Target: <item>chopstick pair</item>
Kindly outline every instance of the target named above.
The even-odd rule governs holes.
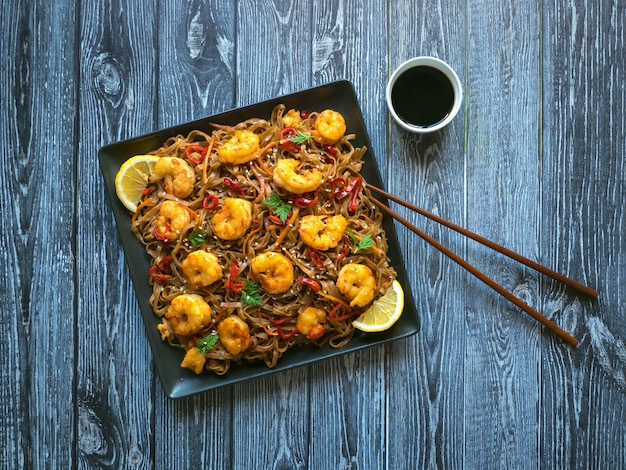
[[[377,199],[372,197],[373,202],[382,210],[397,220],[437,249],[524,311],[554,333],[571,346],[575,347],[580,343],[577,339],[514,295],[499,284],[414,225]],[[533,261],[496,243],[412,204],[370,184],[366,184],[367,188],[418,213],[501,253],[590,297],[594,298],[598,297],[598,292],[563,275]]]

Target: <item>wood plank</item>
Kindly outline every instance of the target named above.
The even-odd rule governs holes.
[[[182,3],[178,1],[161,2],[158,18],[158,54],[159,58],[157,127],[161,128],[189,121],[227,110],[234,106],[235,32],[235,3],[231,0],[213,0],[209,1],[193,1]],[[229,427],[232,422],[232,388],[226,388],[188,398],[174,401],[159,392],[155,394],[155,452],[164,468],[194,468],[200,466],[209,466],[213,468],[229,468],[232,439]]]
[[[77,463],[81,467],[148,468],[154,453],[154,417],[152,405],[155,387],[152,359],[142,321],[111,212],[103,188],[103,182],[96,156],[100,146],[144,133],[154,127],[155,91],[155,77],[153,71],[156,66],[152,31],[156,24],[154,15],[155,3],[130,4],[114,1],[83,4],[80,10],[80,91],[80,123],[77,158],[80,163],[77,170],[78,192],[77,269],[79,274],[76,304],[78,321],[76,347],[78,351],[76,366],[78,375],[76,419],[78,423]]]
[[[309,468],[384,468],[385,408],[385,348],[380,346],[319,364],[311,370],[310,385],[310,436],[324,435],[326,441],[334,443],[334,452],[328,452],[328,447],[313,438],[310,445]],[[384,83],[387,76],[386,33],[388,14],[387,3],[381,0],[367,3],[351,0],[342,2],[330,1],[312,2],[312,85],[319,85],[344,78],[352,82],[359,99],[373,147],[381,152],[374,151],[384,179],[387,169],[386,151],[382,147],[385,135]],[[370,11],[378,11],[378,15],[371,15]],[[374,42],[380,47],[371,47]]]
[[[463,399],[465,327],[464,310],[466,277],[462,270],[406,229],[399,226],[400,241],[409,271],[410,284],[422,319],[422,329],[416,337],[389,347],[387,358],[387,378],[388,386],[386,451],[390,468],[464,468],[464,410]],[[407,133],[391,122],[389,129],[389,184],[390,192],[451,220],[464,223],[464,114],[463,109],[452,123],[442,131],[431,135],[419,136]],[[389,73],[407,59],[421,55],[436,56],[449,63],[466,84],[466,48],[467,14],[465,5],[451,0],[435,4],[402,2],[392,3]],[[462,253],[464,242],[461,237],[399,206],[393,206],[406,218],[455,251]]]
[[[4,2],[0,21],[2,54],[0,70],[0,108],[3,118],[0,137],[3,149],[0,165],[0,210],[3,220],[0,238],[0,290],[2,298],[2,327],[0,331],[0,369],[2,424],[0,428],[0,466],[4,468],[44,468],[52,455],[56,466],[69,468],[73,461],[71,444],[74,431],[72,388],[75,378],[73,369],[75,330],[73,304],[75,285],[73,234],[76,224],[73,214],[75,202],[75,160],[71,150],[76,138],[75,123],[76,96],[73,92],[77,85],[74,73],[76,66],[75,47],[74,6],[71,1],[54,7],[47,2],[11,2]],[[67,390],[68,399],[59,400],[58,390]]]
[[[158,21],[159,81],[157,120],[159,129],[221,112],[234,107],[235,39],[235,0],[191,0],[185,3],[177,2],[159,3]]]
[[[583,341],[575,352],[547,343],[542,376],[543,410],[540,423],[544,436],[555,436],[542,446],[541,465],[548,467],[598,468],[608,465],[617,469],[626,466],[624,439],[626,428],[624,401],[626,389],[626,328],[622,314],[625,303],[624,279],[626,254],[623,235],[626,215],[626,124],[624,118],[626,59],[623,52],[626,11],[623,2],[557,1],[546,10],[546,32],[544,50],[544,188],[543,244],[547,261],[573,277],[598,288],[601,296],[594,302],[564,290],[554,291],[544,301],[554,316],[576,333]]]
[[[539,248],[537,233],[540,211],[540,147],[541,91],[540,44],[541,30],[540,3],[523,1],[500,2],[487,0],[470,3],[468,23],[469,55],[472,59],[468,66],[467,227],[532,259],[538,259]],[[539,454],[539,435],[536,404],[539,400],[538,365],[541,358],[538,337],[541,330],[535,322],[508,302],[473,279],[468,279],[467,332],[465,375],[465,462],[478,467],[536,468]],[[467,259],[530,305],[541,311],[536,273],[485,248],[468,244]],[[549,333],[544,333],[553,341],[558,341]]]

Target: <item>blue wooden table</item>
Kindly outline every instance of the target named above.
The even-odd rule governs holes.
[[[626,118],[626,9],[621,0],[568,0],[312,1],[191,0],[187,1],[4,1],[0,15],[1,192],[0,285],[2,321],[0,332],[0,468],[352,468],[626,468]],[[397,342],[179,400],[166,398],[157,375],[96,155],[102,145],[339,79],[349,79],[355,87],[387,190],[600,291],[595,301],[397,205],[397,211],[582,341],[575,350],[399,224],[397,230],[422,326],[418,335]],[[465,97],[461,112],[445,130],[422,137],[406,133],[391,121],[384,100],[384,87],[392,70],[407,58],[430,54],[451,63],[463,82]]]

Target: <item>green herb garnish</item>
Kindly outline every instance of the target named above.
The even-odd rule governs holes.
[[[204,241],[208,234],[204,231],[192,231],[188,236],[189,241],[190,241],[193,246],[196,246],[204,242]]]
[[[283,202],[278,194],[274,193],[268,198],[262,202],[269,207],[279,218],[283,223],[286,221],[288,216],[292,209],[290,204]]]
[[[244,285],[241,290],[241,300],[245,305],[252,306],[262,306],[263,302],[261,295],[261,287],[253,281],[246,281]]]
[[[197,341],[196,346],[199,351],[203,354],[207,354],[217,343],[220,337],[216,334],[211,333]]]
[[[300,130],[297,130],[297,134],[289,138],[289,142],[290,141],[299,145],[305,144],[306,143],[313,138],[313,136],[309,134],[307,134]]]
[[[353,230],[348,226],[347,230],[354,244],[353,253],[356,253],[361,250],[365,250],[370,248],[375,244],[370,234],[366,235],[360,239],[356,236]]]

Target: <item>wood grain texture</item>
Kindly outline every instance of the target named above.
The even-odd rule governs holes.
[[[538,125],[541,115],[540,57],[541,19],[539,2],[489,1],[471,3],[468,12],[468,54],[474,59],[467,65],[467,124],[466,221],[465,226],[530,258],[537,259],[539,252],[537,234],[541,204],[540,169],[540,137]],[[465,457],[482,468],[534,468],[538,459],[540,439],[537,418],[540,385],[537,381],[540,356],[538,335],[545,334],[554,342],[559,342],[508,302],[472,279],[468,279],[466,306],[468,331],[465,358],[465,402],[475,404],[465,408]],[[469,261],[540,311],[537,274],[487,249],[470,243],[466,252]]]
[[[387,445],[389,468],[462,468],[464,460],[464,368],[464,302],[463,287],[466,282],[464,273],[446,258],[400,225],[398,230],[409,273],[410,287],[413,291],[422,320],[422,329],[415,338],[389,346],[387,382],[391,385],[387,393]],[[462,110],[452,123],[440,133],[419,136],[407,133],[390,121],[388,136],[390,158],[388,191],[451,220],[464,221],[464,114]],[[433,4],[413,4],[409,2],[392,2],[390,16],[389,74],[404,61],[414,56],[431,55],[443,59],[456,69],[462,82],[466,82],[465,69],[467,18],[465,5],[444,1]],[[463,252],[463,239],[457,235],[397,205],[393,208],[423,230],[457,252]]]
[[[183,3],[179,2],[163,2],[159,4],[158,24],[159,104],[157,115],[157,127],[161,128],[216,114],[234,107],[235,43],[235,2],[231,0],[213,0],[207,1],[194,0]]]
[[[154,46],[155,4],[128,4],[114,1],[84,4],[81,9],[80,34],[83,39],[80,45],[80,134],[76,156],[80,163],[77,170],[78,223],[77,254],[78,285],[76,303],[78,356],[75,364],[78,376],[75,416],[78,424],[77,463],[80,468],[148,468],[154,454],[153,442],[155,378],[153,374],[152,360],[140,315],[108,202],[103,191],[103,182],[97,159],[97,152],[102,145],[144,133],[154,126],[152,111],[155,107]]]
[[[75,144],[76,66],[73,5],[70,1],[56,8],[45,2],[20,2],[4,7],[1,21],[3,54],[1,95],[2,109],[2,158],[0,162],[2,227],[1,266],[2,326],[0,336],[0,369],[2,424],[0,434],[0,468],[44,468],[49,455],[54,455],[60,466],[68,466],[72,461],[71,444],[75,433],[72,401],[59,399],[59,390],[66,390],[70,396],[75,378],[73,367],[75,351],[74,306],[75,284],[75,220],[73,215],[76,162],[70,148]],[[60,33],[52,33],[57,26],[64,26]]]
[[[6,0],[0,18],[0,168],[0,322],[0,468],[581,468],[626,468],[626,326],[624,322],[626,255],[623,233],[626,228],[626,6],[620,0],[393,1],[228,0],[57,2]],[[600,290],[600,297],[594,302],[394,204],[399,212],[582,340],[573,351],[403,227],[397,229],[423,329],[413,338],[180,400],[169,400],[161,390],[97,161],[97,150],[104,144],[341,78],[353,81],[386,187],[394,193]],[[445,59],[459,72],[466,95],[462,111],[445,131],[422,137],[405,133],[389,120],[383,89],[391,70],[409,57],[428,54]]]
[[[543,245],[549,248],[545,254],[550,263],[586,282],[598,285],[600,296],[596,303],[565,292],[549,300],[551,310],[583,338],[581,346],[571,355],[551,345],[546,346],[547,360],[542,368],[544,404],[541,426],[545,435],[555,437],[545,442],[541,461],[547,466],[581,468],[624,465],[626,425],[624,404],[626,364],[625,327],[623,320],[624,300],[625,247],[623,236],[626,205],[625,198],[626,128],[622,104],[626,102],[624,56],[626,13],[623,3],[603,1],[595,3],[554,1],[546,13],[546,36],[544,46],[544,104],[544,178],[552,187],[543,194],[545,206],[552,209],[543,216],[545,228]],[[602,429],[612,429],[611,433],[605,434]]]

